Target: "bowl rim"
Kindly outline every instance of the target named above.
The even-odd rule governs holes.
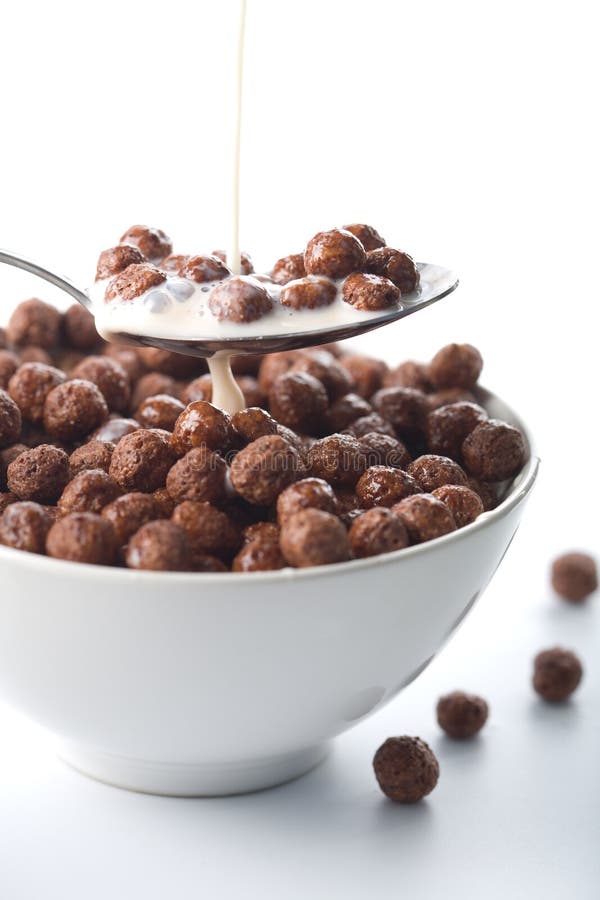
[[[512,421],[522,430],[529,448],[529,458],[521,472],[517,475],[506,496],[495,509],[483,513],[473,523],[427,542],[379,555],[322,566],[299,568],[288,567],[271,571],[210,573],[145,571],[61,560],[0,545],[0,565],[6,560],[37,571],[42,575],[55,576],[63,578],[95,577],[108,583],[116,581],[124,585],[145,584],[169,586],[184,584],[192,586],[207,585],[221,585],[240,586],[246,583],[260,583],[304,581],[314,578],[333,577],[342,572],[351,574],[364,569],[396,565],[402,560],[434,552],[442,547],[466,540],[477,531],[483,530],[510,514],[529,494],[537,478],[540,460],[534,451],[529,430],[510,405],[487,389],[478,386],[477,399],[484,403],[495,399],[505,406]]]

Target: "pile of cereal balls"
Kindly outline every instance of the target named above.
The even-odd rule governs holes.
[[[419,285],[419,271],[410,255],[389,246],[374,228],[360,223],[317,233],[309,240],[303,253],[291,254],[277,260],[269,274],[255,277],[252,260],[246,252],[241,254],[241,276],[234,276],[226,261],[226,254],[220,249],[209,254],[189,255],[174,253],[171,239],[160,229],[139,225],[132,226],[122,235],[118,244],[101,252],[97,266],[95,281],[105,283],[104,298],[107,304],[116,300],[128,302],[166,285],[167,279],[175,280],[183,301],[193,292],[194,285],[213,283],[208,300],[209,311],[218,319],[242,324],[260,319],[274,308],[273,295],[286,308],[296,311],[330,306],[337,298],[359,310],[369,312],[384,310],[397,304],[402,295],[414,292]],[[276,290],[268,291],[267,284]]]
[[[65,560],[138,569],[205,572],[243,572],[323,565],[378,555],[430,540],[467,525],[496,504],[503,482],[515,476],[526,461],[526,446],[520,430],[489,417],[474,393],[482,364],[480,353],[471,345],[451,344],[439,350],[430,363],[405,362],[392,369],[380,360],[344,351],[341,346],[236,358],[233,366],[248,407],[232,417],[211,404],[211,382],[203,361],[155,349],[136,349],[101,342],[90,314],[76,305],[63,314],[36,298],[19,304],[0,340],[0,544]]]

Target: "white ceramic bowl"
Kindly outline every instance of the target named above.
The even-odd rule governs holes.
[[[468,527],[425,544],[374,558],[312,569],[246,574],[145,573],[61,562],[0,547],[2,586],[0,605],[0,692],[7,701],[61,738],[63,758],[81,771],[112,784],[143,791],[176,795],[211,795],[250,791],[279,783],[306,772],[324,757],[329,741],[384,704],[419,675],[465,617],[499,565],[515,533],[537,473],[538,461],[532,457],[500,505]],[[491,394],[483,395],[489,412],[524,428],[512,411]]]

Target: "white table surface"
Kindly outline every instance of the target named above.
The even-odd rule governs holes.
[[[339,739],[330,758],[310,774],[288,785],[253,795],[220,799],[181,800],[134,794],[99,784],[70,770],[54,757],[52,739],[8,708],[0,708],[0,897],[4,900],[91,900],[111,898],[271,898],[416,896],[424,898],[596,898],[600,889],[599,664],[600,597],[578,609],[553,598],[546,579],[549,532],[542,489],[495,579],[454,640],[415,684],[382,711]],[[389,734],[418,734],[431,743],[442,767],[436,791],[421,805],[403,808],[386,801],[377,789],[370,766],[374,750]],[[538,700],[529,686],[532,654],[558,642],[578,650],[587,667],[583,683],[571,702],[555,707]],[[473,742],[457,743],[444,738],[436,726],[433,709],[438,695],[457,687],[479,692],[491,702],[491,717],[483,733]]]

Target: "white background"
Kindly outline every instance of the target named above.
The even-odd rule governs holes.
[[[348,221],[366,221],[416,257],[456,267],[461,291],[441,304],[362,342],[391,361],[428,357],[447,340],[472,341],[486,357],[484,383],[501,394],[528,420],[543,458],[543,474],[520,535],[489,591],[453,643],[416,684],[384,711],[339,741],[337,751],[323,767],[295,784],[254,797],[211,801],[177,801],[131,795],[88,782],[55,762],[38,731],[7,710],[0,713],[0,896],[5,900],[185,897],[358,897],[409,894],[421,897],[593,898],[600,889],[597,854],[600,807],[598,776],[598,598],[583,610],[563,607],[546,586],[546,566],[553,553],[574,546],[598,550],[598,240],[597,39],[590,2],[362,2],[249,0],[242,182],[242,243],[264,267],[281,254],[299,250],[315,231]],[[0,245],[30,255],[85,284],[92,278],[96,255],[133,222],[156,224],[169,232],[183,251],[200,251],[227,243],[234,2],[57,3],[22,2],[3,9],[0,24]],[[442,776],[438,790],[419,808],[397,809],[379,798],[368,767],[373,750],[388,733],[421,733],[441,756]],[[557,641],[578,649],[586,664],[586,679],[577,698],[562,709],[546,709],[533,699],[528,683],[530,656]],[[485,734],[471,746],[457,746],[439,738],[431,710],[439,693],[458,686],[480,691],[490,699],[493,714]],[[14,303],[33,292],[54,296],[38,284],[8,270],[0,272],[1,319]]]

